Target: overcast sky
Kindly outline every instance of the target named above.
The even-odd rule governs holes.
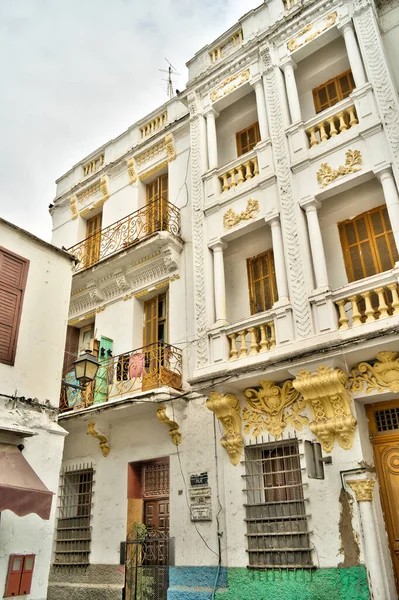
[[[0,0],[0,71],[2,76],[0,99],[0,216],[48,240],[52,237],[48,206],[55,196],[55,180],[73,165],[106,141],[116,136],[140,118],[167,100],[166,87],[158,68],[167,68],[166,56],[182,76],[176,78],[175,87],[183,91],[187,80],[186,62],[203,46],[221,34],[246,12],[261,4],[261,0]]]

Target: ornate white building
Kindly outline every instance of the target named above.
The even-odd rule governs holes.
[[[358,0],[352,2],[267,0],[188,61],[189,78],[186,90],[79,163],[58,180],[53,212],[53,242],[70,250],[78,259],[72,290],[60,422],[67,429],[49,598],[71,597],[116,598],[142,598],[243,600],[258,599],[397,598],[399,527],[398,523],[399,407],[399,291],[399,162],[398,39],[399,7],[393,2]],[[101,364],[95,381],[82,395],[75,388],[71,362],[89,345]]]

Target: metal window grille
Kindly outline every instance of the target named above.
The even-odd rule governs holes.
[[[247,549],[249,557],[249,568],[259,569],[274,568],[312,568],[312,562],[302,481],[299,450],[297,439],[248,447],[245,449],[246,485],[247,500],[246,509],[247,535]]]
[[[149,498],[164,497],[169,495],[169,463],[152,463],[150,464],[144,465],[144,498]]]
[[[94,475],[94,471],[91,465],[80,465],[73,467],[66,467],[61,473],[55,545],[55,556],[54,565],[59,566],[85,566],[89,564],[89,559],[91,539],[91,518]]]
[[[392,408],[379,410],[375,411],[375,420],[378,433],[379,432],[395,430],[399,429],[399,407]]]

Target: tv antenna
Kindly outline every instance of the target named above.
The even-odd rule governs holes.
[[[174,97],[173,81],[172,76],[178,76],[180,75],[175,69],[168,59],[164,58],[168,64],[169,65],[167,70],[163,69],[159,69],[160,73],[161,72],[169,74],[167,79],[163,79],[163,81],[167,82],[167,94],[168,94],[170,100]]]

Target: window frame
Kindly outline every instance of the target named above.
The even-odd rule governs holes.
[[[14,366],[16,353],[18,342],[20,326],[22,315],[22,311],[25,295],[28,273],[30,264],[29,260],[13,252],[2,246],[0,246],[0,287],[4,289],[17,290],[20,292],[18,307],[15,312],[11,340],[8,353],[8,358],[0,358],[0,364],[5,364],[10,366]],[[21,262],[22,266],[19,287],[11,285],[2,277],[2,255],[5,254]]]
[[[347,219],[338,223],[338,228],[348,283],[361,280],[371,276],[385,272],[382,267],[382,263],[380,254],[376,240],[381,237],[385,237],[389,254],[392,264],[392,269],[395,263],[395,241],[393,238],[393,248],[389,241],[389,234],[393,234],[392,225],[389,218],[386,204],[384,204],[359,214],[351,219]],[[350,223],[354,224],[360,219],[364,219],[368,235],[368,239],[359,240],[356,227],[355,225],[356,243],[349,244],[345,227]],[[365,267],[362,255],[361,244],[368,241],[376,273],[369,275],[365,274]],[[359,248],[359,252],[363,273],[363,278],[355,278],[353,265],[349,249],[356,246]],[[375,234],[372,223],[371,214],[380,213],[384,229],[383,233]],[[387,229],[385,220],[383,214],[384,209],[386,211],[391,229]]]
[[[259,123],[257,120],[256,122],[236,133],[236,138],[237,156],[241,156],[251,151],[261,140],[260,135]],[[243,150],[241,139],[242,134],[247,134],[247,141],[248,139],[248,132],[254,127],[254,132],[255,142],[251,148],[249,148],[249,141],[248,144],[248,149],[244,151]]]
[[[270,249],[253,257],[247,259],[248,288],[249,292],[250,306],[251,315],[255,315],[270,310],[278,299],[278,293],[275,272],[274,257],[273,250]],[[255,282],[253,276],[253,272],[252,265],[256,260],[260,260],[260,268],[262,264],[261,259],[267,255],[268,275],[270,289],[270,293],[272,300],[271,307],[266,307],[265,297],[263,296],[264,310],[260,311],[256,311],[255,292]],[[259,281],[263,281],[267,277],[262,276]],[[263,276],[263,269],[262,274]]]
[[[341,101],[349,96],[353,91],[356,87],[353,76],[352,70],[348,68],[348,70],[326,81],[312,90],[313,99],[316,115],[330,108]],[[327,91],[327,86],[331,84],[331,83],[335,83],[337,94],[337,102],[329,102],[328,106],[321,107],[321,104],[319,95],[320,91],[325,87]],[[349,93],[345,97],[341,87],[340,79],[347,74],[349,81],[350,85],[353,86]],[[327,99],[328,97],[328,92],[326,91]]]

